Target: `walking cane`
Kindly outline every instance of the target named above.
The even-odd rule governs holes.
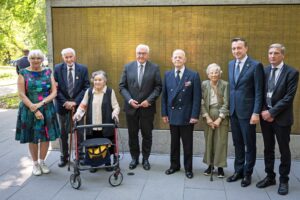
[[[213,161],[211,165],[212,169],[211,167],[210,181],[213,181],[213,177],[214,165],[214,157],[213,160]],[[213,156],[211,156],[212,158],[214,155],[214,142],[213,137],[214,131],[212,131],[212,142],[211,147],[212,145],[212,151],[213,149],[212,154]]]
[[[69,130],[70,135],[69,150],[68,165],[68,171],[70,171],[70,161],[71,159],[70,160],[72,153],[71,155],[72,151],[72,145],[73,141],[72,141],[73,139],[72,138],[73,132],[72,134],[73,130],[73,122],[74,108],[70,111],[69,112],[69,118],[70,132]]]

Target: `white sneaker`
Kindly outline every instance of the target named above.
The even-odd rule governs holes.
[[[40,166],[41,165],[36,164],[38,165],[33,165],[33,167],[32,174],[36,176],[40,176],[42,173]]]
[[[50,173],[50,169],[48,167],[45,163],[40,163],[40,167],[41,171],[43,174],[47,174]]]

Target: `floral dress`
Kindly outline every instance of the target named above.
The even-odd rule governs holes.
[[[60,137],[60,132],[54,105],[52,101],[39,108],[45,118],[42,120],[36,118],[34,113],[21,101],[19,105],[19,109],[18,113],[16,129],[16,140],[20,141],[20,143],[34,143],[36,144],[40,142],[53,141]],[[19,72],[24,77],[25,85],[25,89],[26,95],[32,103],[37,103],[41,101],[48,96],[51,92],[51,75],[52,71],[48,68],[44,68],[41,72],[30,71],[25,68]]]

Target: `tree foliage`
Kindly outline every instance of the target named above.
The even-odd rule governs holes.
[[[22,55],[22,49],[26,48],[31,49],[40,49],[45,52],[47,51],[46,34],[46,27],[45,4],[45,0],[0,0],[0,63],[4,63],[11,60],[18,58]]]

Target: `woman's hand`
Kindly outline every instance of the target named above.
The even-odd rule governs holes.
[[[43,106],[43,102],[39,102],[39,103],[32,104],[30,107],[30,111],[33,112],[37,110],[38,109]]]
[[[41,120],[45,119],[44,118],[43,114],[38,110],[39,111],[35,112],[35,115],[36,119]]]

